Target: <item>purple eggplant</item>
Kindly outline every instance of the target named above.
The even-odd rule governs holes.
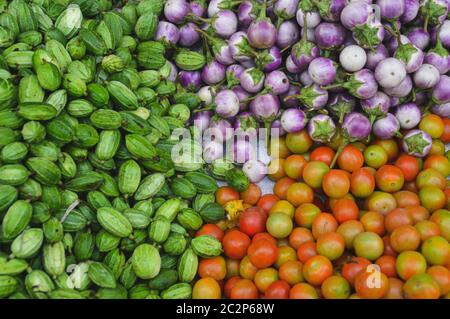
[[[362,1],[354,1],[345,6],[342,11],[340,16],[340,20],[343,26],[352,31],[355,27],[363,25],[368,23],[371,18],[373,17],[372,8],[369,4]]]
[[[244,163],[242,170],[252,183],[257,183],[264,179],[268,172],[268,169],[266,165],[262,162],[258,160],[254,159],[255,160],[250,160]]]
[[[339,124],[343,122],[345,115],[353,111],[355,107],[356,103],[355,99],[351,96],[345,93],[339,93],[331,96],[327,104],[327,108],[332,115],[338,120]]]
[[[278,95],[286,93],[289,89],[290,84],[288,78],[284,72],[277,70],[269,73],[266,77],[264,84],[265,88],[274,94]]]
[[[191,9],[189,4],[187,1],[183,0],[169,0],[165,3],[164,8],[164,15],[167,21],[168,21],[175,24],[180,24],[185,21],[186,16],[190,13]]]
[[[378,89],[378,85],[376,80],[372,71],[368,69],[363,69],[361,70],[350,75],[350,76],[345,82],[333,84],[322,88],[327,89],[332,89],[341,87],[347,89],[350,94],[358,98],[363,99],[369,99],[373,97],[377,93]]]
[[[414,28],[408,32],[407,36],[410,42],[414,45],[422,50],[425,50],[428,46],[430,42],[430,34],[427,32],[422,28]]]
[[[203,81],[209,85],[216,84],[224,80],[225,78],[226,72],[226,68],[224,65],[213,59],[208,63],[204,66],[201,72],[201,77]]]
[[[231,156],[234,162],[240,164],[242,164],[252,159],[255,159],[256,154],[256,150],[255,147],[252,142],[251,143],[248,139],[242,138],[238,138],[237,140],[232,142],[232,146],[231,149],[232,153]]]
[[[411,129],[417,126],[419,123],[421,119],[421,111],[417,104],[413,103],[407,103],[405,104],[399,105],[396,110],[395,115],[398,120],[400,124],[400,128],[408,130]]]
[[[285,65],[286,69],[289,73],[293,74],[297,74],[297,73],[301,72],[302,69],[295,63],[294,62],[291,55],[290,55],[286,58]]]
[[[387,112],[386,116],[379,119],[373,124],[373,128],[372,130],[375,136],[380,139],[389,139],[395,136],[400,137],[399,128],[400,130],[400,124],[398,120],[393,114]]]
[[[238,20],[235,14],[230,10],[221,10],[211,18],[211,25],[215,31],[217,35],[221,37],[226,39],[228,38],[237,31]]]
[[[278,18],[278,26],[280,25],[283,20],[289,20],[295,17],[296,15],[299,0],[277,0],[273,5],[273,12]]]
[[[307,121],[306,115],[303,111],[298,108],[288,108],[290,109],[285,109],[282,114],[280,120],[282,128],[288,133],[293,133],[301,131],[306,125]]]
[[[440,78],[440,74],[438,69],[432,65],[430,64],[422,64],[422,65],[415,73],[413,77],[414,83],[418,88],[423,89],[429,89],[435,86],[439,80]]]
[[[280,119],[277,119],[272,122],[271,132],[271,136],[274,137],[280,137],[286,135],[287,132],[282,127]]]
[[[200,40],[200,36],[196,29],[195,23],[189,22],[184,25],[180,27],[179,32],[180,37],[179,38],[179,43],[183,46],[188,47],[192,46]]]
[[[435,114],[440,116],[444,118],[449,118],[450,116],[450,103],[447,103],[443,104],[436,104],[431,107],[431,111]]]
[[[399,18],[404,14],[405,10],[405,1],[403,0],[394,0],[396,1],[388,0],[377,0],[376,3],[380,9],[380,13],[382,18],[390,20],[394,20]]]
[[[232,90],[226,89],[217,93],[214,100],[215,106],[215,110],[218,115],[223,118],[230,118],[235,116],[239,111],[239,99],[235,93]]]
[[[202,83],[202,80],[200,72],[196,71],[183,71],[185,70],[178,72],[178,78],[179,82],[183,87],[189,91],[196,92],[200,87]]]
[[[316,142],[323,143],[328,143],[332,139],[336,132],[336,126],[332,118],[327,115],[323,114],[314,115],[310,120],[308,124],[308,133],[312,140]]]
[[[307,27],[312,29],[316,27],[321,21],[321,19],[320,14],[316,11],[305,11],[305,10],[301,8],[303,3],[305,3],[308,1],[301,1],[300,4],[299,8],[296,13],[296,19],[298,24],[303,28],[305,27],[305,20],[306,22]]]
[[[377,118],[385,116],[388,112],[390,107],[390,98],[384,92],[378,91],[372,98],[361,100],[361,107],[364,112],[368,115],[371,123],[373,123]]]
[[[417,17],[419,11],[420,5],[419,0],[404,0],[404,11],[401,17],[400,18],[400,22],[404,24],[411,22]]]
[[[194,0],[189,3],[190,7],[191,14],[198,17],[202,17],[204,14],[206,10],[206,6],[203,0]]]
[[[340,24],[327,22],[323,22],[318,25],[315,29],[315,39],[317,44],[321,49],[332,50],[336,49],[342,46],[344,43],[346,35],[346,30]]]
[[[250,135],[255,135],[257,134],[258,124],[257,122],[251,114],[252,113],[246,112],[241,112],[235,119],[234,124],[233,126],[235,130],[241,130],[244,132],[252,134]]]
[[[449,103],[450,101],[450,77],[446,75],[441,75],[441,76],[438,82],[434,87],[432,91],[432,98],[434,102],[438,104],[442,104]]]
[[[430,152],[432,145],[432,140],[431,136],[427,133],[421,130],[416,129],[409,132],[403,137],[403,150],[410,155],[418,157],[425,157]]]
[[[283,49],[289,47],[298,41],[299,37],[299,32],[298,25],[291,21],[283,21],[278,28],[277,35],[277,40],[276,44],[279,48]]]
[[[180,33],[176,25],[169,22],[164,21],[160,21],[158,24],[155,37],[155,40],[162,41],[166,43],[174,45],[177,44],[180,38]]]
[[[297,86],[291,84],[288,91],[280,96],[283,103],[283,106],[287,108],[299,107],[300,105],[299,100],[295,97],[300,94],[300,88]]]
[[[394,58],[388,58],[379,62],[375,69],[375,77],[380,86],[384,88],[393,88],[399,85],[405,79],[406,75],[406,71],[405,64],[399,60]]]
[[[304,86],[308,86],[314,84],[314,82],[310,76],[307,70],[306,70],[298,74],[298,79],[301,83]]]
[[[366,65],[367,59],[367,55],[363,48],[357,45],[349,45],[344,48],[341,52],[339,56],[339,61],[342,67],[347,71],[351,72],[355,72],[360,70]]]
[[[373,51],[371,50],[370,49],[367,53],[367,60],[366,67],[374,71],[379,62],[389,57],[389,55],[388,51],[384,45],[380,44]]]
[[[443,46],[447,48],[450,48],[450,20],[445,20],[440,28],[439,35],[439,39]]]
[[[247,34],[249,42],[253,47],[260,49],[269,48],[275,45],[276,40],[277,36],[277,32],[275,27],[272,23],[270,19],[266,17],[266,4],[267,0],[264,0],[258,18],[253,21],[249,26],[247,30]]]
[[[228,42],[230,53],[234,60],[241,62],[247,61],[252,59],[253,54],[252,49],[248,41],[247,34],[242,31],[238,31],[229,38]]]
[[[336,78],[337,69],[335,63],[331,59],[323,57],[319,57],[311,61],[308,68],[308,72],[311,78],[316,84],[323,85],[328,85],[334,82]]]

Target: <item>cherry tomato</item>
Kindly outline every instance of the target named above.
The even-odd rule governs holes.
[[[317,252],[321,255],[326,257],[330,260],[333,261],[337,259],[344,253],[345,247],[345,241],[342,235],[336,232],[329,232],[318,237],[316,245]]]
[[[391,165],[384,165],[377,170],[375,177],[377,186],[380,190],[391,193],[401,190],[403,186],[404,182],[404,178],[403,173],[398,167]]]
[[[340,168],[347,171],[352,172],[362,167],[364,163],[364,157],[362,153],[358,148],[353,145],[349,144],[350,145],[345,146],[341,153],[338,157],[337,159],[337,163],[339,167]]]
[[[303,169],[307,163],[307,162],[304,156],[300,155],[294,154],[287,157],[283,165],[284,165],[284,172],[285,170],[287,176],[295,180],[301,178],[303,170]]]
[[[249,257],[252,264],[256,267],[260,269],[269,267],[274,264],[277,258],[278,254],[278,248],[272,243],[270,241],[261,239],[257,241],[250,244],[247,251]]]
[[[297,258],[296,251],[286,243],[286,245],[282,245],[279,241],[278,246],[278,255],[276,261],[274,265],[277,270],[283,264],[288,261],[293,261],[297,260]]]
[[[322,294],[325,299],[347,299],[351,292],[350,286],[347,280],[343,277],[334,275],[329,277],[323,282],[321,286],[321,290]]]
[[[418,160],[414,157],[410,155],[406,154],[402,154],[395,162],[395,166],[399,168],[403,173],[405,181],[409,182],[415,180],[416,177],[419,172],[420,168]]]
[[[388,162],[388,155],[384,149],[381,146],[377,145],[369,145],[364,152],[364,160],[367,165],[376,169],[384,165]]]
[[[432,212],[444,207],[446,203],[446,196],[444,192],[439,188],[435,186],[427,186],[420,189],[419,193],[419,197],[421,201],[422,206],[423,206],[427,209]]]
[[[421,237],[421,241],[424,241],[429,238],[435,236],[439,236],[441,233],[441,231],[438,224],[428,220],[424,220],[416,223],[414,226],[419,233]]]
[[[450,263],[450,245],[446,239],[441,236],[434,236],[426,239],[423,243],[421,249],[422,254],[430,265],[439,265],[443,266]]]
[[[310,242],[314,241],[314,238],[310,230],[304,227],[297,227],[292,230],[292,231],[289,236],[289,245],[295,249],[297,249],[298,248],[300,244],[302,244],[306,242]]]
[[[239,192],[232,188],[227,186],[222,186],[217,190],[215,194],[217,203],[223,206],[224,205],[228,202],[234,200],[239,200],[240,198]]]
[[[264,232],[266,227],[266,219],[267,221],[266,213],[261,209],[257,207],[250,207],[240,214],[239,222],[239,226],[240,230],[246,234],[251,237],[257,233]]]
[[[413,192],[404,190],[403,190],[393,194],[395,199],[397,203],[397,207],[402,208],[406,208],[412,206],[419,206],[420,204],[420,200],[417,194]]]
[[[431,155],[425,160],[424,165],[424,169],[432,168],[440,172],[444,177],[450,175],[450,161],[445,156],[441,155]]]
[[[423,116],[419,124],[419,129],[424,131],[428,133],[432,138],[439,138],[444,132],[444,123],[440,117],[434,114],[430,114]]]
[[[324,163],[329,167],[334,157],[335,153],[330,147],[324,146],[320,146],[316,148],[311,152],[310,157],[311,161],[320,161]]]
[[[446,180],[444,176],[438,171],[432,168],[428,168],[426,169],[425,169],[419,173],[416,179],[416,184],[419,189],[422,189],[423,187],[430,186],[434,186],[439,188],[443,190],[446,186]]]
[[[235,259],[241,259],[245,256],[247,252],[247,248],[248,248],[250,244],[250,240],[249,236],[242,232],[238,230],[229,230],[225,235],[222,241],[224,252],[226,256]]]
[[[291,285],[294,285],[302,281],[303,281],[303,272],[302,274],[303,265],[300,261],[292,260],[284,263],[280,266],[279,271],[279,277],[286,282]]]
[[[315,242],[305,242],[307,243],[300,244],[297,250],[297,256],[299,260],[303,263],[304,263],[312,257],[317,255],[316,244]]]
[[[230,297],[230,299],[257,299],[259,295],[258,290],[254,283],[251,281],[247,279],[242,279],[237,282],[236,282],[231,290]]]
[[[414,222],[415,223],[429,219],[430,214],[428,210],[422,206],[418,205],[414,206],[410,206],[406,207],[406,209],[413,220]]]
[[[290,289],[289,296],[290,299],[319,299],[316,289],[312,286],[306,283],[298,283],[295,285]]]
[[[391,211],[397,207],[397,204],[395,199],[393,195],[388,193],[377,191],[376,191],[370,195],[367,199],[366,202],[366,206],[368,210],[378,212],[384,215]]]
[[[324,280],[331,276],[333,272],[333,266],[329,259],[324,256],[318,255],[312,257],[306,261],[303,267],[303,275],[306,281],[311,284],[316,286],[322,284]]]
[[[252,243],[262,239],[270,241],[273,245],[277,245],[277,241],[273,236],[266,232],[262,232],[255,235],[252,239]]]
[[[392,256],[388,256],[384,255],[377,259],[375,263],[380,267],[381,272],[383,272],[386,276],[391,277],[396,277],[397,273],[396,272],[396,265],[395,267],[396,262],[396,258]]]
[[[390,162],[397,158],[399,150],[398,145],[394,139],[381,140],[380,138],[380,140],[376,140],[373,144],[381,146],[384,149],[388,156],[388,161]]]
[[[425,273],[427,266],[426,261],[424,256],[418,252],[414,251],[404,251],[397,256],[396,265],[396,270],[399,277],[404,280],[407,280],[417,274]]]
[[[354,286],[357,293],[360,297],[368,299],[378,299],[383,298],[387,294],[389,287],[389,283],[388,279],[386,275],[380,271],[378,271],[375,267],[367,266],[365,270],[361,271],[356,277]],[[370,279],[374,277],[375,274],[377,278],[377,285],[373,285],[373,280]]]
[[[257,184],[251,183],[247,189],[243,192],[239,193],[241,198],[244,202],[245,203],[252,205],[256,205],[261,196],[261,190],[259,186]]]
[[[351,176],[350,183],[350,190],[353,195],[357,197],[364,198],[368,197],[374,192],[375,188],[375,178],[371,171],[368,168],[364,167],[353,172]]]
[[[289,201],[285,200],[279,200],[273,205],[269,212],[269,215],[275,213],[283,213],[292,218],[294,217],[295,209],[295,208]]]
[[[401,226],[408,225],[413,225],[414,221],[412,217],[409,213],[407,209],[403,208],[397,208],[388,213],[385,217],[385,226],[387,231],[391,233],[392,232],[397,228]]]
[[[226,298],[230,298],[231,296],[231,291],[234,286],[237,282],[241,280],[242,279],[238,276],[232,276],[234,277],[230,277],[225,283],[224,288],[224,295]]]
[[[224,236],[224,231],[218,226],[214,224],[204,224],[196,233],[195,235],[196,237],[204,235],[208,235],[212,236],[220,241],[222,241],[222,240]]]
[[[273,158],[282,158],[284,159],[288,157],[291,153],[288,147],[287,146],[285,136],[281,137],[272,137],[270,141],[270,154],[271,154]]]
[[[373,211],[368,211],[361,216],[360,221],[363,226],[365,231],[375,233],[381,236],[385,233],[385,219],[383,215],[381,213]]]
[[[298,182],[291,185],[289,187],[287,191],[287,200],[295,206],[297,207],[305,203],[312,203],[314,198],[314,193],[310,186],[306,185],[308,184]]]
[[[429,153],[430,156],[437,155],[441,155],[441,156],[445,154],[446,148],[445,144],[440,140],[438,139],[434,139],[433,138],[432,143]]]
[[[364,232],[357,235],[354,240],[353,244],[355,251],[356,256],[365,258],[371,260],[375,260],[380,257],[383,253],[384,245],[383,241],[380,236],[375,233],[371,232]]]
[[[218,283],[215,279],[208,277],[207,277],[199,279],[195,284],[192,290],[192,298],[195,299],[220,299],[221,297],[221,289]]]
[[[438,299],[440,295],[440,288],[438,284],[431,275],[424,273],[415,275],[406,281],[403,287],[403,293],[407,299]]]
[[[304,182],[310,186],[310,187],[318,189],[322,186],[323,179],[326,174],[330,171],[330,168],[324,162],[318,161],[309,161],[311,162],[307,163],[303,170],[303,175],[302,175]]]
[[[288,237],[291,232],[293,228],[293,223],[291,217],[283,213],[276,212],[276,213],[271,213],[267,220],[266,225],[268,232],[274,237],[279,239]]]
[[[313,142],[308,133],[306,129],[305,129],[295,133],[288,133],[286,136],[286,144],[288,148],[291,152],[295,154],[299,154],[306,153],[309,149],[311,146]]]
[[[416,228],[410,225],[405,225],[395,228],[390,236],[390,242],[393,248],[396,252],[400,252],[408,250],[415,250],[419,247],[421,238],[419,233]]]
[[[345,244],[347,249],[352,249],[353,247],[353,241],[356,236],[360,233],[364,232],[364,228],[361,222],[356,220],[350,220],[345,222],[344,222],[339,225],[336,231],[338,233],[344,238]]]
[[[362,271],[366,269],[366,267],[370,265],[371,263],[370,261],[364,258],[360,257],[351,257],[351,259],[342,266],[342,276],[349,282],[351,286],[353,286],[355,281],[356,276]]]
[[[440,137],[443,143],[450,143],[450,119],[448,118],[443,118],[444,128],[444,132]]]
[[[284,170],[284,165],[285,159],[281,158],[276,158],[272,159],[268,166],[267,175],[270,179],[276,181],[286,176],[286,174]]]
[[[249,256],[245,256],[240,262],[239,269],[239,274],[242,278],[246,279],[253,280],[258,270],[258,268],[253,265],[250,260]]]
[[[354,220],[358,219],[359,211],[358,207],[354,201],[347,198],[337,199],[336,201],[333,205],[332,210],[334,216],[339,223],[342,223],[349,220]]]
[[[313,204],[309,203],[305,203],[296,208],[294,217],[297,224],[297,225],[308,228],[311,228],[312,226],[313,221],[321,212],[320,208]]]
[[[262,196],[261,197],[258,201],[257,206],[262,209],[266,212],[268,213],[272,207],[279,199],[276,195],[270,194],[266,194]]]
[[[389,283],[389,287],[388,291],[384,297],[384,299],[402,299],[404,298],[403,293],[403,281],[397,278],[388,278]]]
[[[336,231],[338,224],[334,216],[328,213],[320,213],[314,220],[312,226],[312,232],[313,236],[317,239],[320,235]]]
[[[227,275],[226,273],[226,278],[229,278],[240,275],[239,274],[239,260],[228,258],[226,258],[226,269]]]
[[[428,268],[426,273],[430,275],[436,282],[439,286],[440,290],[440,295],[443,296],[447,295],[450,291],[450,270],[442,266],[432,266]]]
[[[260,292],[264,293],[266,290],[270,285],[272,283],[278,280],[278,272],[276,269],[272,268],[265,268],[263,269],[259,269],[256,273],[254,278],[254,282],[256,286]]]
[[[267,289],[265,293],[265,298],[270,299],[288,299],[289,297],[290,286],[289,285],[286,281],[282,280],[278,280],[274,282],[267,288]]]
[[[286,199],[288,187],[295,183],[295,180],[289,177],[283,177],[281,178],[275,182],[273,189],[274,194],[280,198],[281,199]]]

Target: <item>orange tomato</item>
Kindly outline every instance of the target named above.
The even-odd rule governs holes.
[[[375,186],[375,178],[373,173],[367,167],[363,167],[359,169],[354,171],[353,171],[351,176],[350,183],[350,190],[353,195],[357,197],[364,198],[370,196],[374,192]]]
[[[290,246],[296,249],[302,244],[306,242],[310,242],[314,241],[314,238],[311,231],[308,229],[304,227],[298,227],[294,228],[289,236],[289,242]]]
[[[389,212],[385,217],[385,226],[387,231],[391,233],[392,232],[397,228],[401,226],[408,225],[412,225],[414,222],[412,218],[407,209],[403,208],[397,208]]]
[[[405,208],[413,220],[414,223],[416,223],[420,221],[426,220],[429,218],[430,214],[428,210],[425,207],[421,206],[420,207],[420,202],[419,205],[412,206],[409,206]]]
[[[346,198],[341,198],[343,199],[339,199],[333,204],[332,209],[333,214],[336,219],[339,223],[342,223],[349,220],[355,220],[358,218],[359,212],[358,206],[356,204],[353,200]]]
[[[203,235],[209,235],[214,237],[220,241],[223,239],[224,235],[224,231],[218,226],[214,224],[205,224],[196,232],[195,236],[197,237]]]
[[[362,167],[364,163],[364,158],[363,154],[359,149],[354,146],[350,144],[346,146],[345,146],[341,153],[338,157],[337,159],[337,163],[339,167],[340,168],[347,171],[352,172]]]
[[[289,186],[295,183],[295,180],[289,177],[283,177],[281,178],[275,182],[273,189],[273,193],[281,199],[286,199],[287,193]]]
[[[344,222],[339,225],[336,231],[338,233],[344,238],[347,250],[348,249],[352,249],[353,247],[353,241],[356,236],[360,233],[364,232],[365,230],[362,223],[360,221],[356,220],[351,220]]]
[[[420,170],[419,163],[419,161],[413,156],[406,154],[402,154],[395,162],[395,166],[399,168],[403,173],[405,181],[409,182],[415,180],[416,177]]]
[[[368,211],[361,216],[360,221],[363,226],[365,231],[369,232],[373,232],[381,236],[384,234],[385,230],[385,219],[383,215],[381,213],[372,211]]]
[[[298,283],[295,285],[290,289],[289,296],[290,299],[318,299],[319,297],[315,288],[312,286],[306,283]]]
[[[198,269],[198,273],[201,278],[209,277],[218,281],[223,280],[227,274],[226,263],[225,259],[221,256],[210,258],[202,258],[199,263]]]
[[[381,272],[383,272],[386,276],[391,277],[395,277],[397,276],[396,267],[396,258],[392,256],[390,256],[384,255],[377,259],[375,263],[380,267]]]
[[[330,260],[324,256],[318,255],[312,257],[305,262],[303,266],[303,275],[306,281],[311,284],[316,286],[322,284],[324,280],[331,276],[333,272],[333,266]]]
[[[294,154],[287,157],[283,164],[284,168],[284,170],[287,176],[295,180],[299,179],[302,175],[303,169],[307,163],[305,157],[301,155]]]
[[[327,196],[334,198],[340,198],[345,196],[349,192],[350,186],[350,180],[347,174],[343,170],[332,169],[324,176],[322,186],[323,190]]]
[[[262,269],[259,269],[256,273],[254,278],[254,282],[256,286],[260,292],[264,293],[269,286],[274,282],[278,280],[278,272],[276,269],[272,268],[266,268]]]
[[[330,168],[324,163],[320,161],[311,161],[304,167],[302,176],[305,183],[312,187],[317,189],[321,187],[322,185],[324,176],[329,172]]]
[[[270,153],[274,158],[278,157],[283,159],[288,157],[291,153],[287,146],[285,136],[281,137],[272,137],[270,141]]]
[[[230,277],[225,283],[224,288],[224,295],[226,298],[230,298],[231,296],[231,291],[234,286],[237,282],[241,280],[242,279],[238,276],[232,276],[234,277]]]
[[[440,139],[445,143],[450,143],[450,119],[448,118],[443,118],[444,128],[444,132],[441,136]]]
[[[328,213],[320,213],[314,220],[312,226],[312,233],[314,237],[316,239],[321,235],[331,232],[335,232],[338,226],[338,224],[334,216]]]
[[[389,162],[394,160],[398,155],[399,149],[398,145],[394,139],[390,139],[384,140],[379,139],[374,142],[375,145],[378,145],[382,147],[386,152],[388,156],[388,160]]]
[[[195,299],[220,299],[221,297],[221,289],[218,283],[215,279],[209,277],[205,277],[198,280],[194,285],[192,292],[192,298]]]
[[[365,270],[361,271],[355,278],[355,284],[354,284],[356,292],[360,297],[368,299],[378,299],[382,298],[387,294],[389,287],[389,282],[387,276],[383,272],[379,271],[369,266]],[[376,276],[377,280],[377,285],[373,285],[374,280],[370,280]]]
[[[231,290],[230,295],[230,299],[257,299],[259,295],[258,290],[254,283],[251,281],[247,279],[242,279],[237,282],[236,282]]]
[[[436,282],[439,285],[440,289],[440,296],[444,296],[450,292],[450,270],[442,266],[436,265],[438,266],[432,266],[427,269],[427,274],[429,274]]]
[[[265,298],[268,299],[288,299],[289,297],[289,293],[290,287],[288,283],[286,281],[282,280],[278,280],[274,282],[273,282],[267,289],[265,293]]]
[[[297,256],[298,260],[304,263],[307,261],[312,257],[317,255],[316,244],[315,242],[306,242],[304,243],[299,245],[299,246],[297,250]]]
[[[236,229],[234,229],[227,232],[223,238],[222,242],[224,253],[227,257],[234,259],[241,259],[245,256],[247,252],[247,248],[248,248],[251,242],[249,236],[242,232]]]
[[[389,287],[388,291],[384,297],[384,299],[403,299],[403,290],[402,292],[403,286],[403,281],[397,278],[388,278],[389,283]]]
[[[218,188],[215,194],[217,203],[223,206],[224,205],[228,202],[234,200],[239,200],[240,198],[239,192],[238,192],[234,189],[228,186],[223,186]]]
[[[239,264],[240,264],[239,260],[228,258],[226,258],[226,278],[229,278],[240,275],[239,274]]]
[[[424,169],[432,168],[440,172],[444,177],[450,175],[450,163],[449,159],[445,156],[441,155],[432,155],[428,157],[427,157],[424,163]]]
[[[267,240],[262,239],[257,241],[250,244],[247,251],[250,260],[252,264],[256,267],[260,269],[269,267],[274,264],[278,256],[278,248],[271,242]]]
[[[377,187],[381,190],[389,193],[393,193],[398,191],[402,189],[404,182],[404,178],[403,173],[398,167],[391,165],[384,165],[378,169],[375,176]]]
[[[259,186],[257,184],[251,183],[247,189],[243,192],[240,193],[240,197],[244,202],[245,203],[252,205],[256,205],[261,196],[261,190]]]
[[[288,133],[286,136],[286,144],[288,148],[291,152],[295,154],[299,154],[306,153],[309,149],[313,143],[313,142],[306,129],[304,129],[300,131],[295,133]]]
[[[312,226],[313,221],[321,212],[320,208],[313,204],[309,203],[305,203],[296,208],[294,216],[295,222],[300,226],[308,228],[311,228]]]
[[[241,261],[239,267],[239,276],[245,279],[253,280],[258,270],[258,268],[253,265],[250,260],[248,256],[245,256]]]
[[[303,281],[303,272],[302,274],[303,265],[300,261],[292,260],[293,261],[288,261],[281,265],[279,269],[279,277],[286,282],[291,285],[294,285],[302,281]]]
[[[410,191],[404,190],[394,193],[393,195],[396,200],[397,204],[397,207],[402,208],[408,207],[411,206],[416,206],[420,205],[420,201],[419,196],[415,193]]]
[[[278,180],[283,177],[287,175],[286,174],[284,170],[284,165],[285,159],[281,158],[275,158],[273,159],[272,159],[268,166],[268,175],[267,175],[270,179],[275,181]]]
[[[344,253],[345,247],[345,241],[343,236],[336,232],[331,232],[320,235],[317,239],[316,248],[318,253],[323,256],[327,257],[329,260],[333,261],[339,258]]]
[[[310,186],[304,183],[295,183],[291,185],[290,185],[287,191],[287,195],[286,196],[287,200],[295,206],[297,207],[305,203],[312,203],[314,198],[314,193]]]
[[[295,209],[295,208],[289,201],[285,200],[279,200],[273,205],[269,212],[269,215],[273,213],[280,212],[285,214],[292,218],[294,217]]]
[[[316,148],[311,152],[310,157],[311,161],[320,161],[324,163],[328,166],[330,166],[332,161],[335,154],[335,152],[330,147],[324,146],[320,146]]]
[[[280,246],[280,244],[279,243],[278,251],[278,255],[276,260],[274,266],[278,269],[285,263],[289,261],[293,261],[297,260],[296,250],[289,246],[288,245],[284,246]]]

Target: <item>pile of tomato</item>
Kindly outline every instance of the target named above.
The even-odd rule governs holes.
[[[334,141],[328,145],[315,147],[305,131],[288,135],[275,141],[281,158],[272,161],[270,178],[274,181],[273,194],[262,194],[259,187],[253,183],[243,194],[225,185],[216,192],[216,201],[225,207],[231,203],[242,203],[243,208],[234,224],[229,221],[204,225],[198,234],[209,234],[221,240],[223,247],[223,256],[199,260],[199,280],[194,284],[193,298],[281,298],[285,299],[326,298],[450,298],[450,185],[448,179],[450,172],[449,152],[445,153],[445,144],[450,143],[449,119],[442,119],[446,131],[436,132],[440,127],[432,124],[428,129],[435,139],[430,153],[425,159],[402,154],[399,140],[376,140],[369,144],[353,143],[347,145],[337,159],[335,168],[329,168],[340,141]]]

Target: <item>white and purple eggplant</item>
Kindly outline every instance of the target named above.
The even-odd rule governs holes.
[[[419,123],[421,119],[422,114],[420,109],[417,104],[413,103],[407,103],[405,104],[399,105],[396,110],[395,115],[396,117],[399,122],[401,128],[404,129],[408,130],[413,128],[417,126]]]
[[[441,75],[437,84],[433,87],[432,92],[432,99],[435,103],[440,104],[450,103],[450,77],[446,75]]]
[[[331,96],[327,104],[327,109],[333,117],[337,119],[339,124],[343,122],[345,115],[353,111],[355,108],[356,103],[355,98],[346,93],[338,93]]]
[[[257,93],[261,91],[263,87],[265,78],[265,74],[259,69],[254,67],[253,68],[249,68],[243,71],[240,76],[240,84],[247,92],[252,93]]]
[[[214,99],[215,109],[216,114],[225,119],[233,117],[239,113],[240,107],[240,102],[238,97],[233,91],[228,89],[220,90],[216,95]]]
[[[393,88],[399,85],[405,78],[407,73],[406,72],[405,64],[401,61],[395,58],[391,57],[383,60],[378,63],[375,69],[375,78],[380,86],[384,88]]]
[[[259,16],[253,21],[252,21],[247,30],[247,34],[249,42],[254,48],[262,49],[266,48],[267,49],[275,45],[277,37],[277,32],[275,27],[269,18],[266,17],[267,0],[263,0],[263,3],[261,7]]]
[[[336,126],[333,120],[330,116],[323,114],[319,114],[314,116],[310,119],[307,127],[308,133],[312,140],[316,142],[323,143],[328,143],[334,136],[336,132]]]
[[[334,50],[340,48],[344,44],[346,36],[346,29],[341,25],[337,23],[323,22],[316,27],[314,32],[316,44],[322,49],[329,50]]]
[[[301,88],[299,93],[297,94],[285,96],[284,98],[285,104],[288,99],[298,99],[303,106],[310,110],[318,110],[322,108],[327,104],[329,95],[327,90],[323,89],[322,87],[316,84],[314,84],[309,86]]]
[[[418,129],[409,131],[403,138],[403,142],[402,145],[405,152],[411,155],[418,157],[425,157],[430,152],[432,145],[432,140],[431,136],[427,133]]]
[[[288,108],[283,111],[281,115],[280,122],[283,129],[288,133],[293,133],[301,131],[306,125],[307,121],[307,118],[305,112],[304,112],[298,108]]]
[[[364,112],[368,115],[371,123],[372,123],[378,118],[386,116],[389,110],[390,106],[390,100],[389,96],[379,90],[372,98],[361,100],[361,107]]]
[[[389,139],[393,137],[401,137],[401,134],[399,132],[400,128],[400,124],[397,118],[391,113],[387,113],[385,117],[380,118],[374,122],[372,129],[373,133],[377,138],[382,139]]]
[[[336,78],[337,69],[336,65],[334,61],[328,58],[322,57],[318,57],[311,61],[308,68],[308,73],[311,78],[316,84],[321,85],[328,85],[334,82]]]

